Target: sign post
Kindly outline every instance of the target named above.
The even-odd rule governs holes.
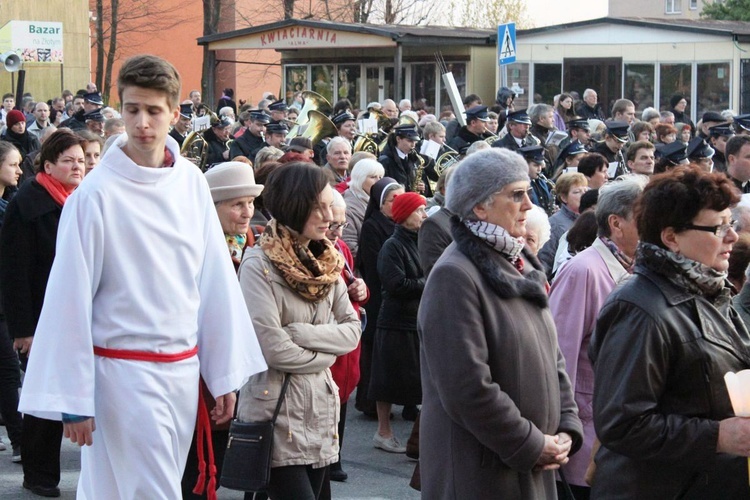
[[[498,64],[501,74],[501,86],[507,86],[507,77],[505,65],[516,62],[516,34],[515,23],[510,23],[498,25],[497,35],[498,55]]]

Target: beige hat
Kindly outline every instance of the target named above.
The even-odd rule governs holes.
[[[208,182],[214,203],[244,196],[258,196],[262,191],[264,186],[255,183],[253,168],[246,163],[240,162],[226,162],[218,164],[207,171],[205,175]]]

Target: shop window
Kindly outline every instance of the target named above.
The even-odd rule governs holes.
[[[291,105],[294,100],[294,93],[307,90],[307,66],[286,66],[286,92],[285,96],[287,104]]]
[[[337,100],[348,99],[356,109],[360,106],[360,94],[359,90],[361,73],[361,69],[359,65],[338,65]]]
[[[665,14],[681,14],[681,0],[666,0]]]
[[[642,111],[647,107],[654,106],[654,82],[655,66],[652,64],[625,64],[625,80],[624,97],[632,101],[637,111]]]
[[[414,108],[421,99],[425,100],[424,107],[434,107],[436,103],[435,99],[436,91],[436,64],[411,64],[411,81],[410,83],[412,108]]]
[[[660,99],[659,110],[667,110],[671,109],[670,102],[671,97],[676,94],[680,94],[690,99],[692,91],[691,83],[692,69],[692,64],[662,64],[660,67]],[[689,103],[688,112],[689,114],[693,103]]]
[[[333,94],[334,83],[333,79],[334,73],[333,65],[313,65],[311,68],[311,77],[312,81],[311,85],[311,89],[324,97],[332,104],[334,104],[334,92]]]
[[[713,63],[697,64],[697,99],[696,116],[701,117],[705,111],[715,111],[720,112],[731,107],[730,102],[730,66],[728,62],[723,63]]]
[[[379,67],[366,67],[366,100],[369,104],[369,102],[380,101],[379,90],[380,90],[379,77]]]
[[[696,0],[690,0],[690,4],[689,6],[690,10],[697,10],[698,6],[698,1]]]
[[[750,59],[740,59],[740,88],[739,90],[740,94],[739,113],[742,114],[750,113]]]
[[[395,75],[394,73],[394,69],[391,65],[391,67],[383,67],[384,75],[383,85],[384,91],[384,95],[383,99],[391,99],[395,100],[395,96],[394,79]],[[403,72],[402,74],[402,83],[403,81]]]
[[[466,88],[466,63],[454,63],[446,62],[447,71],[452,73],[460,96],[463,98],[467,95]],[[440,88],[441,88],[439,105],[441,112],[445,110],[453,110],[450,99],[441,75],[440,80]]]
[[[514,107],[517,109],[523,109],[528,107],[529,77],[529,63],[513,63],[506,66],[507,76],[507,87],[513,90],[517,95],[514,101]]]
[[[562,64],[534,64],[534,95],[530,97],[529,105],[539,103],[545,103],[552,104],[554,100],[554,96],[561,93],[562,75]]]

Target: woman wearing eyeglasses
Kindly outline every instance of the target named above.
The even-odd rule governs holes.
[[[551,234],[549,240],[539,252],[538,257],[545,267],[549,276],[552,272],[559,241],[563,234],[571,228],[580,214],[579,210],[581,198],[588,189],[588,179],[581,173],[568,173],[559,177],[555,185],[555,191],[556,201],[560,208],[555,214],[550,217]]]
[[[532,206],[527,164],[521,156],[506,149],[493,148],[470,155],[457,166],[446,191],[446,206],[455,216],[452,221],[453,244],[448,247],[430,273],[417,317],[421,346],[421,375],[423,394],[420,435],[420,457],[422,497],[433,499],[501,498],[530,499],[556,498],[555,472],[582,444],[582,428],[548,304],[546,276],[541,265],[524,244],[527,215]]]
[[[724,374],[750,368],[750,335],[730,303],[730,290],[726,279],[730,252],[738,237],[733,228],[730,209],[741,197],[727,176],[702,172],[698,167],[679,167],[651,178],[634,210],[640,239],[632,279],[611,294],[601,310],[589,350],[595,372],[593,407],[594,425],[602,446],[595,457],[596,467],[591,498],[671,498],[732,499],[749,498],[747,458],[750,454],[750,419],[735,417],[724,381]]]

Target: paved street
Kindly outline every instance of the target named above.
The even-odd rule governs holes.
[[[350,475],[346,483],[332,483],[333,499],[397,499],[401,500],[418,499],[420,494],[408,486],[415,463],[401,454],[391,454],[373,448],[372,439],[378,422],[366,418],[354,409],[354,395],[352,395],[347,421],[344,445],[343,464],[344,470]],[[22,465],[12,463],[10,459],[11,453],[5,429],[0,426],[0,435],[8,446],[8,450],[0,453],[0,500],[23,500],[40,498],[30,493],[22,488]],[[68,442],[64,442],[62,454],[62,479],[60,485],[63,499],[74,499],[80,464],[78,447]],[[401,407],[394,407],[394,417],[392,424],[396,434],[405,444],[413,424],[405,421],[400,417]],[[243,493],[220,489],[218,495],[219,500],[242,499]]]

